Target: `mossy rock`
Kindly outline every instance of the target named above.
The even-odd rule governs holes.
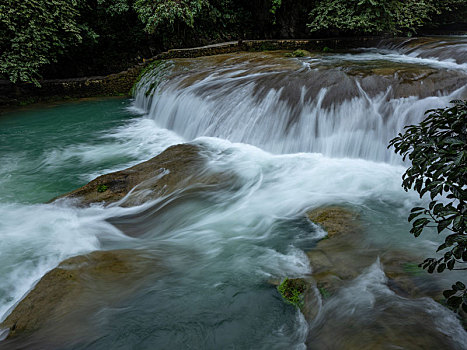
[[[359,214],[353,211],[342,207],[334,206],[328,207],[315,209],[307,213],[308,218],[313,222],[320,225],[328,234],[329,237],[346,233],[352,234],[362,229],[358,220]]]
[[[84,186],[57,198],[78,199],[81,205],[88,205],[101,202],[108,204],[121,200],[131,192],[130,196],[120,205],[125,206],[138,205],[148,200],[167,195],[177,190],[186,188],[197,184],[207,186],[212,186],[227,182],[227,175],[209,172],[205,167],[206,161],[200,154],[201,148],[195,145],[187,144],[181,144],[170,147],[156,157],[127,169],[100,176]]]
[[[295,57],[310,57],[311,55],[311,53],[309,51],[301,49],[299,49],[294,51],[293,50],[292,56]]]
[[[312,276],[316,283],[317,287],[326,289],[331,295],[335,293],[343,286],[360,275],[366,268],[374,263],[379,258],[382,264],[384,271],[388,278],[388,286],[399,295],[406,297],[418,297],[427,296],[438,299],[442,287],[437,287],[435,282],[429,282],[427,275],[416,263],[423,258],[406,252],[383,249],[379,247],[375,247],[368,244],[364,232],[364,226],[356,212],[343,207],[331,206],[313,210],[308,213],[308,218],[322,227],[328,234],[328,239],[319,241],[315,248],[307,252],[308,257],[313,271]]]
[[[98,251],[85,255],[73,257],[64,261],[57,267],[48,272],[16,307],[0,326],[0,329],[9,329],[8,340],[24,335],[28,336],[39,330],[44,330],[47,334],[51,333],[55,337],[53,333],[61,326],[68,324],[72,327],[86,328],[86,320],[89,315],[96,311],[96,304],[106,307],[123,299],[138,288],[142,282],[144,276],[157,269],[158,261],[145,255],[141,251],[129,250],[116,250],[114,251]],[[90,332],[87,328],[84,332]]]
[[[297,307],[303,306],[304,295],[308,288],[308,283],[304,279],[300,278],[291,279],[285,278],[281,284],[277,288],[279,292],[285,301]]]

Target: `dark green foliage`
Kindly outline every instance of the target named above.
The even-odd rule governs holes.
[[[58,59],[58,63],[44,67],[42,75],[51,78],[66,78],[76,76],[106,75],[124,70],[140,62],[143,57],[151,57],[156,50],[150,47],[155,45],[144,31],[144,27],[133,8],[133,0],[79,0],[77,8],[79,12],[79,26],[82,40],[79,45],[71,47],[62,55]]]
[[[467,2],[463,0],[438,1],[434,0],[330,0],[328,1],[319,1],[310,13],[311,22],[308,26],[311,32],[319,32],[328,31],[338,34],[342,33],[361,34],[378,34],[385,33],[394,35],[403,33],[408,34],[416,33],[421,26],[433,23],[432,19],[436,17],[440,20],[447,15],[451,15],[453,20],[465,21],[462,15],[467,10]]]
[[[173,28],[177,23],[182,23],[192,28],[193,27],[195,18],[201,10],[203,6],[207,6],[208,2],[207,0],[135,0],[134,6],[141,20],[146,26],[146,30],[151,33],[155,32],[160,27],[165,27],[169,26]]]
[[[467,270],[467,267],[459,266],[467,263],[467,109],[467,101],[453,101],[452,107],[427,111],[428,116],[418,125],[407,126],[405,134],[400,134],[389,143],[404,159],[408,158],[412,164],[403,175],[403,181],[402,185],[405,190],[413,189],[419,193],[420,197],[429,194],[431,201],[427,208],[421,207],[416,207],[412,209],[408,219],[412,224],[411,232],[416,238],[420,235],[425,227],[436,227],[438,234],[449,231],[443,244],[438,247],[437,252],[443,252],[443,256],[439,258],[427,258],[420,266],[432,273],[436,271],[440,273],[446,270]],[[458,308],[463,301],[463,308],[467,308],[467,292],[463,283],[457,282],[450,291],[445,291],[448,306]]]
[[[327,299],[331,297],[331,293],[325,288],[323,287],[319,287],[318,289],[323,299]]]
[[[338,34],[351,34],[411,33],[428,23],[432,26],[438,23],[464,22],[467,15],[467,0],[436,1],[432,0],[332,0],[328,1],[288,0],[34,0],[4,0],[0,5],[0,77],[16,82],[31,82],[38,85],[41,76],[48,78],[63,78],[109,74],[124,70],[160,52],[170,48],[196,46],[231,40],[305,37],[310,34],[306,26],[306,21],[311,21],[309,27],[315,36],[328,36]]]
[[[108,190],[109,187],[106,185],[101,184],[101,186],[100,184],[97,188],[97,192],[102,193]]]
[[[56,60],[58,55],[63,54],[67,48],[80,42],[81,38],[78,22],[77,0],[3,0],[0,4],[0,74],[13,82],[31,82],[39,86],[39,71],[40,67]]]
[[[443,292],[444,297],[447,299],[447,305],[454,310],[457,310],[460,306],[463,311],[467,313],[467,291],[466,287],[464,283],[457,281],[450,289]]]
[[[301,307],[303,304],[303,300],[304,294],[307,289],[307,285],[305,281],[299,278],[295,279],[290,279],[286,278],[278,287],[278,290],[282,297],[289,303],[297,307]]]

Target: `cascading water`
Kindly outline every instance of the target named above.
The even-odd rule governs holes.
[[[420,121],[426,109],[446,106],[452,98],[467,98],[467,69],[458,52],[464,50],[467,38],[454,38],[453,58],[436,48],[448,39],[427,39],[431,46],[415,42],[381,43],[381,47],[346,53],[315,54],[307,58],[285,58],[283,53],[242,53],[192,59],[177,59],[144,76],[131,107],[121,101],[88,102],[7,115],[0,122],[0,196],[0,319],[4,319],[14,306],[44,273],[71,256],[97,250],[123,249],[150,263],[143,275],[128,275],[123,283],[105,289],[105,282],[89,280],[91,288],[79,304],[85,314],[78,318],[57,318],[35,335],[0,342],[0,349],[24,348],[97,349],[157,348],[324,349],[370,349],[381,348],[466,349],[467,334],[456,316],[431,298],[405,295],[387,271],[400,273],[433,253],[441,238],[429,231],[415,240],[408,232],[407,214],[412,206],[427,204],[412,193],[405,193],[400,186],[404,165],[385,146],[406,125]],[[190,187],[133,208],[118,204],[81,208],[69,200],[38,205],[90,181],[93,177],[144,161],[162,152],[167,146],[189,141],[200,148],[207,170],[229,174],[223,187]],[[362,227],[356,236],[325,240],[331,243],[328,260],[335,264],[335,270],[349,276],[340,289],[328,297],[317,287],[315,318],[306,320],[300,312],[282,301],[272,281],[301,276],[313,280],[314,266],[308,261],[324,254],[315,246],[325,233],[305,217],[305,211],[329,205],[341,205],[358,212]],[[409,279],[430,297],[464,276],[456,274],[429,275],[417,272]],[[399,266],[406,259],[414,264]]]
[[[386,148],[389,140],[406,126],[421,121],[426,110],[447,105],[451,100],[467,97],[467,64],[433,58],[420,58],[392,51],[374,49],[352,54],[315,54],[312,58],[296,59],[285,59],[277,54],[249,54],[199,59],[195,62],[180,60],[172,73],[165,71],[165,75],[154,87],[154,77],[148,75],[139,85],[135,105],[145,111],[159,126],[172,130],[190,140],[200,136],[211,136],[254,145],[274,153],[316,152],[335,157],[348,157],[396,163],[401,159]]]

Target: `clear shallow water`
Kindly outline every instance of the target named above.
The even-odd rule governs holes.
[[[42,203],[88,182],[97,176],[151,157],[181,139],[166,131],[160,130],[154,133],[153,121],[136,119],[138,114],[128,111],[129,101],[121,99],[110,99],[102,101],[78,102],[5,114],[0,117],[0,202]]]
[[[331,147],[330,154],[311,153],[273,154],[246,143],[231,143],[236,137],[200,137],[178,132],[177,125],[191,131],[199,126],[200,106],[187,97],[175,100],[169,109],[142,116],[124,100],[106,100],[65,105],[7,115],[0,119],[1,159],[10,160],[10,166],[1,172],[0,225],[0,315],[5,316],[8,309],[47,271],[67,257],[99,249],[127,248],[149,257],[152,267],[130,284],[117,285],[108,291],[96,282],[86,299],[92,310],[86,318],[56,320],[52,331],[23,341],[31,348],[92,349],[217,348],[264,349],[303,348],[308,336],[310,348],[358,348],[361,344],[352,337],[363,329],[370,329],[363,338],[368,346],[416,344],[413,334],[415,329],[428,339],[434,334],[432,346],[442,344],[447,348],[462,349],[467,341],[467,336],[454,316],[429,299],[407,299],[392,293],[376,256],[363,273],[323,305],[317,319],[308,325],[300,313],[282,301],[271,281],[285,277],[302,277],[312,273],[305,252],[313,249],[323,232],[304,217],[305,210],[329,204],[345,204],[360,213],[364,231],[359,247],[405,253],[416,261],[431,254],[440,238],[427,232],[416,240],[408,234],[407,211],[420,200],[400,188],[402,165],[373,161],[371,148],[368,157],[344,157]],[[168,146],[188,140],[201,146],[210,168],[224,170],[236,175],[234,186],[210,191],[177,192],[171,196],[171,206],[164,206],[164,199],[131,208],[95,206],[83,209],[68,203],[39,204],[85,183],[97,175],[145,160],[159,153]],[[243,75],[246,81],[252,77],[235,66],[223,65],[232,77]],[[222,95],[216,95],[208,88],[204,97],[208,102],[220,98],[218,110],[222,110]],[[457,277],[443,274],[434,279],[442,287]],[[245,129],[253,134],[266,125],[253,123]],[[170,126],[160,122],[169,115],[176,117]],[[214,85],[224,79],[221,74],[209,78]],[[284,109],[275,113],[288,117],[291,110]],[[106,300],[121,294],[126,296],[111,303]],[[340,148],[338,138],[327,141]],[[133,285],[138,287],[128,295],[124,293]],[[400,314],[407,313],[406,322],[401,322]],[[168,97],[162,92],[158,102]],[[267,88],[261,80],[256,86]],[[350,333],[348,324],[356,325]]]

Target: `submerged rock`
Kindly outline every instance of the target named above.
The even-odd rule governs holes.
[[[332,206],[331,207],[319,208],[313,210],[307,213],[308,218],[313,222],[320,225],[327,233],[329,237],[346,233],[355,233],[360,229],[358,221],[358,213],[342,207]]]
[[[417,299],[426,296],[438,301],[443,287],[416,264],[423,258],[401,251],[396,251],[372,245],[366,238],[364,225],[359,220],[358,214],[348,209],[337,207],[319,208],[308,213],[308,217],[328,231],[328,238],[318,242],[315,248],[307,253],[312,269],[312,278],[317,289],[321,295],[321,303],[311,298],[307,299],[302,310],[306,318],[310,323],[310,331],[306,343],[308,349],[390,349],[394,348],[415,349],[438,349],[445,348],[460,349],[459,344],[448,336],[445,330],[440,331],[439,314],[445,313],[444,317],[456,317],[449,311],[428,298]],[[374,278],[376,270],[373,266],[377,266],[382,277]]]
[[[156,157],[127,169],[100,176],[84,186],[58,198],[77,198],[83,206],[98,202],[104,202],[108,204],[121,200],[131,192],[130,196],[120,205],[125,206],[137,205],[147,200],[156,198],[197,183],[208,185],[217,184],[221,182],[219,174],[209,173],[205,168],[205,159],[200,155],[201,148],[195,145],[187,144],[179,144],[168,148]]]
[[[315,248],[307,253],[313,271],[312,276],[320,293],[326,298],[336,293],[342,286],[358,277],[364,270],[378,259],[380,259],[385,273],[388,278],[388,286],[395,292],[404,297],[419,297],[423,296],[438,297],[442,288],[437,286],[433,281],[428,281],[424,272],[418,268],[417,264],[422,258],[405,252],[375,247],[368,243],[364,234],[364,225],[360,222],[358,213],[342,207],[332,206],[313,210],[307,214],[308,218],[315,223],[320,225],[328,234],[327,239],[320,240]]]
[[[61,327],[73,328],[73,332],[67,334],[85,334],[92,337],[92,327],[88,321],[91,314],[104,307],[108,307],[124,299],[141,286],[142,278],[150,272],[156,270],[157,261],[143,252],[132,250],[117,250],[113,251],[98,251],[85,255],[69,258],[43,276],[33,289],[14,309],[1,325],[0,329],[8,329],[9,333],[6,342],[13,341],[20,335],[30,336],[43,345],[57,346],[60,341],[60,331]],[[39,334],[33,333],[40,330]]]
[[[290,279],[286,278],[278,287],[279,292],[284,299],[284,300],[293,305],[299,307],[303,304],[304,295],[308,288],[308,282],[301,278]]]

